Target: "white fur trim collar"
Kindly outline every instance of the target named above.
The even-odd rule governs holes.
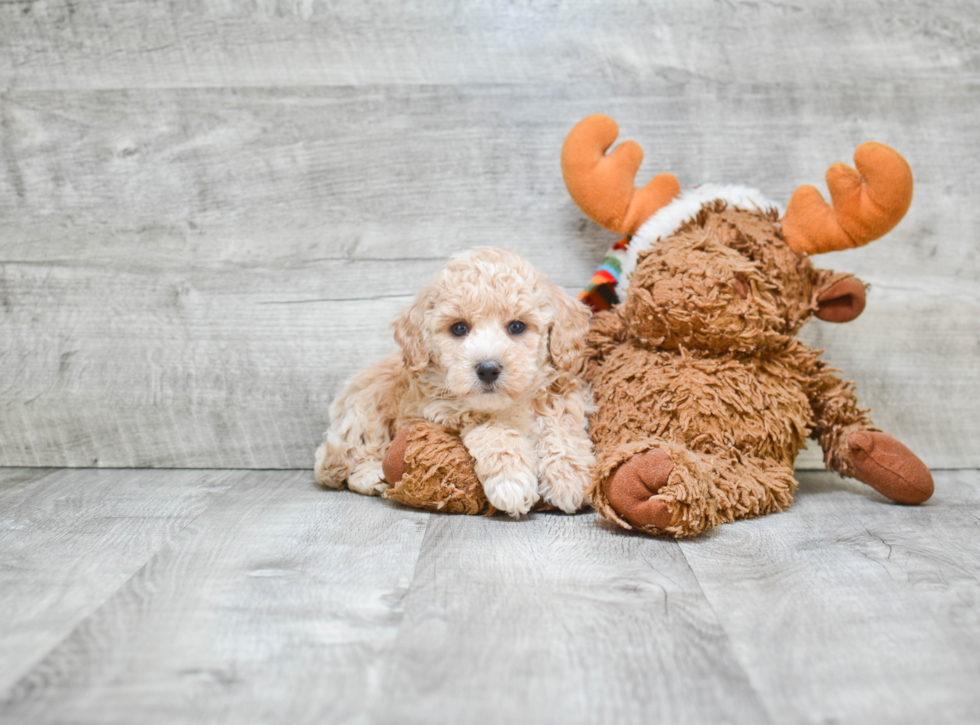
[[[641,226],[631,240],[627,248],[619,286],[619,296],[621,300],[628,288],[630,278],[640,252],[650,248],[661,238],[671,235],[686,222],[694,218],[705,204],[715,200],[724,200],[732,207],[748,211],[776,209],[781,217],[783,211],[781,207],[764,196],[758,190],[745,186],[716,184],[708,183],[682,191],[681,195],[659,210],[645,222]]]

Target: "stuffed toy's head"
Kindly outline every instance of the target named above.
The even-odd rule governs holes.
[[[715,352],[760,350],[777,344],[794,333],[813,315],[839,323],[856,318],[864,308],[864,285],[855,278],[814,268],[808,257],[797,254],[784,241],[774,208],[759,214],[728,206],[724,201],[711,202],[671,235],[669,243],[656,244],[641,251],[627,281],[629,293],[618,311],[634,340],[645,346],[669,350],[684,348]]]
[[[794,193],[785,214],[753,188],[707,184],[681,193],[677,179],[662,173],[638,191],[632,183],[643,157],[639,146],[629,140],[605,156],[619,131],[615,122],[606,116],[591,116],[578,123],[567,136],[562,153],[563,174],[572,198],[589,216],[608,229],[628,235],[620,244],[622,260],[610,260],[619,274],[617,295],[626,297],[618,311],[633,339],[642,345],[666,350],[695,349],[717,352],[764,349],[794,334],[813,316],[836,323],[855,319],[865,307],[864,285],[853,276],[817,269],[810,263],[810,254],[860,246],[886,233],[898,223],[912,202],[912,174],[903,158],[889,147],[875,143],[862,144],[854,155],[858,171],[837,163],[826,173],[833,206],[828,206],[813,186],[803,186]]]

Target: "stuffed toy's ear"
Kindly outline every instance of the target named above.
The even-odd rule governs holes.
[[[411,306],[402,312],[395,320],[392,325],[395,340],[401,348],[405,366],[412,375],[418,376],[428,367],[430,360],[423,336],[423,322],[431,307],[431,295],[426,289],[419,292]]]
[[[552,322],[549,332],[549,350],[552,360],[556,367],[566,371],[571,371],[584,351],[584,336],[588,330],[591,311],[585,304],[571,297],[560,288],[550,282],[545,284],[545,291],[552,314]]]
[[[865,285],[852,275],[841,278],[831,279],[822,287],[816,291],[817,310],[815,314],[819,319],[830,322],[848,322],[858,317],[864,310],[866,301]]]

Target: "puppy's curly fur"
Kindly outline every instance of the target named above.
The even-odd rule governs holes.
[[[540,498],[569,513],[582,507],[594,459],[587,433],[586,415],[591,401],[588,386],[572,372],[582,352],[590,315],[588,308],[564,293],[515,253],[491,248],[479,248],[456,255],[417,296],[412,304],[393,324],[395,338],[402,349],[351,379],[330,408],[331,425],[316,455],[315,475],[321,486],[339,488],[346,484],[356,492],[373,496],[388,488],[382,469],[382,458],[397,431],[420,417],[456,432],[475,460],[476,474],[492,506],[516,516],[527,513]]]

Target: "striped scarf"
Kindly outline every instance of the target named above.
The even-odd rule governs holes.
[[[607,310],[620,301],[616,291],[620,280],[628,246],[632,237],[627,235],[611,247],[596,270],[591,281],[579,295],[578,299],[587,305],[595,312]]]

